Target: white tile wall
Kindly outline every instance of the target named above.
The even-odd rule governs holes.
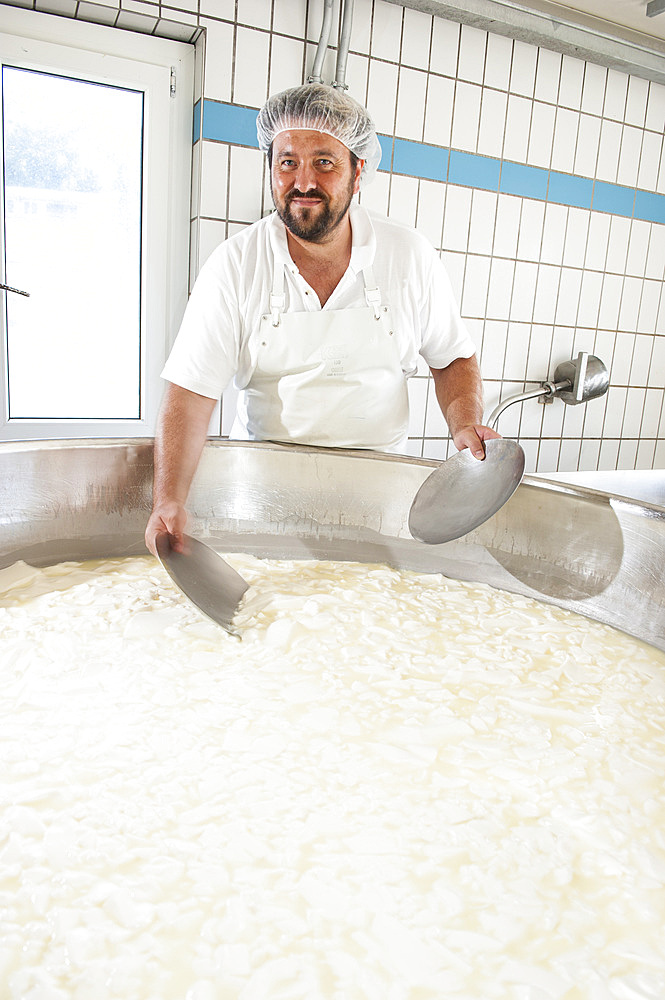
[[[418,208],[416,218],[416,227],[428,238],[432,245],[438,248],[442,243],[443,216],[445,199],[445,186],[434,181],[420,180],[419,189]]]
[[[596,172],[596,177],[603,181],[614,183],[617,179],[622,133],[622,126],[618,123],[606,119],[602,121],[598,160]]]
[[[439,249],[479,353],[486,394],[486,414],[501,399],[537,386],[560,363],[584,349],[595,353],[612,369],[609,395],[579,406],[531,401],[508,408],[501,417],[499,430],[520,437],[530,471],[665,467],[665,225],[435,181],[380,173],[361,198],[365,206],[415,226]],[[347,76],[351,94],[369,107],[380,133],[652,191],[665,193],[665,86],[381,0],[356,0]],[[300,82],[311,68],[323,14],[323,0],[174,0],[168,5],[121,0],[30,0],[30,5],[75,16],[135,19],[135,31],[160,18],[206,30],[196,49],[206,62],[198,88],[206,99],[258,108],[268,93]],[[205,140],[195,146],[192,212],[192,277],[217,243],[248,225],[271,208],[263,157],[256,150]],[[445,458],[451,445],[423,363],[409,385],[412,413],[410,454]],[[234,394],[229,389],[216,425],[228,435]],[[335,65],[335,28],[324,68],[332,81]]]
[[[518,258],[525,260],[537,262],[538,261],[544,226],[545,204],[539,201],[521,199],[521,210],[517,252]]]
[[[474,82],[479,84],[483,82],[484,70],[487,42],[487,33],[467,25],[461,25],[461,32],[457,71],[457,75],[460,80]]]
[[[527,162],[532,102],[527,99],[511,94],[508,98],[508,106],[503,145],[503,155],[505,159],[521,162]]]
[[[459,81],[456,86],[451,139],[453,148],[476,153],[478,138],[482,87],[476,84]]]
[[[395,128],[396,134],[403,138],[419,141],[423,139],[427,84],[427,73],[409,68],[402,68],[399,75],[397,98],[397,106]]]
[[[512,63],[509,87],[511,91],[525,96],[529,98],[533,98],[534,93],[538,51],[536,47],[527,44],[517,39],[513,44],[512,57]]]
[[[268,77],[270,42],[270,35],[266,32],[260,32],[238,25],[235,35],[235,45],[233,102],[238,104],[258,107],[265,101],[268,91]]]
[[[445,147],[450,146],[455,90],[455,81],[451,78],[436,76],[430,76],[428,88],[427,104],[425,110],[424,135],[424,142]],[[373,118],[376,114],[372,109]],[[372,106],[368,101],[368,107]],[[377,122],[377,128],[381,129]]]
[[[591,63],[586,63],[584,69],[584,78],[581,103],[581,110],[589,115],[602,116],[607,78],[607,69],[597,64]]]
[[[208,99],[227,102],[231,100],[233,59],[234,31],[232,24],[201,17],[200,22],[206,31],[205,46],[206,53],[204,87],[205,95]],[[226,58],[214,59],[211,54],[215,52],[227,52]]]
[[[540,259],[544,264],[562,264],[568,215],[568,207],[554,204],[549,204],[546,208]]]
[[[558,107],[556,116],[554,130],[554,137],[551,166],[555,170],[566,173],[573,173],[574,169],[580,116],[578,112],[562,107]]]
[[[535,91],[534,95],[536,99],[554,104],[557,103],[561,76],[562,58],[561,54],[547,49],[539,49],[538,54]]]
[[[401,56],[401,63],[405,66],[421,68],[426,67],[429,61],[432,29],[432,18],[425,14],[411,9],[406,9],[404,13]]]
[[[431,72],[455,78],[457,67],[461,30],[461,26],[457,23],[440,18],[433,18],[430,66]],[[377,16],[381,16],[382,10],[377,9]]]
[[[526,160],[532,165],[544,168],[548,168],[551,164],[555,133],[556,110],[554,106],[537,101],[532,103],[528,151]]]

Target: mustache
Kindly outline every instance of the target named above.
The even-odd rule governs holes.
[[[307,192],[301,192],[296,189],[292,189],[287,196],[286,199],[287,204],[295,199],[304,200],[322,200],[327,201],[326,195],[321,191],[317,189],[314,189]]]

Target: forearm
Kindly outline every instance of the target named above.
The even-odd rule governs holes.
[[[431,369],[434,382],[437,400],[448,425],[452,439],[458,451],[468,447],[476,458],[481,459],[485,457],[484,441],[500,437],[498,433],[482,424],[483,408],[482,381],[478,364],[474,356],[467,359],[459,358],[443,369]]]
[[[216,401],[169,383],[160,414],[155,442],[154,463],[153,502],[154,506],[169,501],[184,505],[206,440],[210,420]]]
[[[160,414],[154,448],[153,507],[145,534],[146,545],[152,553],[156,555],[156,536],[165,531],[171,536],[171,544],[182,551],[183,538],[187,517],[185,506],[190,487],[205,443],[210,420],[216,401],[170,384],[167,390]]]
[[[468,426],[474,426],[482,423],[483,409],[483,396],[481,375],[475,356],[467,359],[463,358],[457,359],[444,369],[431,369],[438,403],[448,426],[453,440],[459,431]]]

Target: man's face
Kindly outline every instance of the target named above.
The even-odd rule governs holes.
[[[325,243],[333,234],[346,215],[353,196],[358,190],[363,161],[359,161],[355,169],[351,165],[350,152],[342,143],[327,134],[312,130],[294,130],[278,134],[273,142],[271,176],[272,194],[277,212],[288,229],[297,237],[310,242]]]

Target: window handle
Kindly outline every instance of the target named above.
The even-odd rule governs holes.
[[[28,297],[30,296],[30,293],[8,285],[0,282],[0,289],[19,294]]]

